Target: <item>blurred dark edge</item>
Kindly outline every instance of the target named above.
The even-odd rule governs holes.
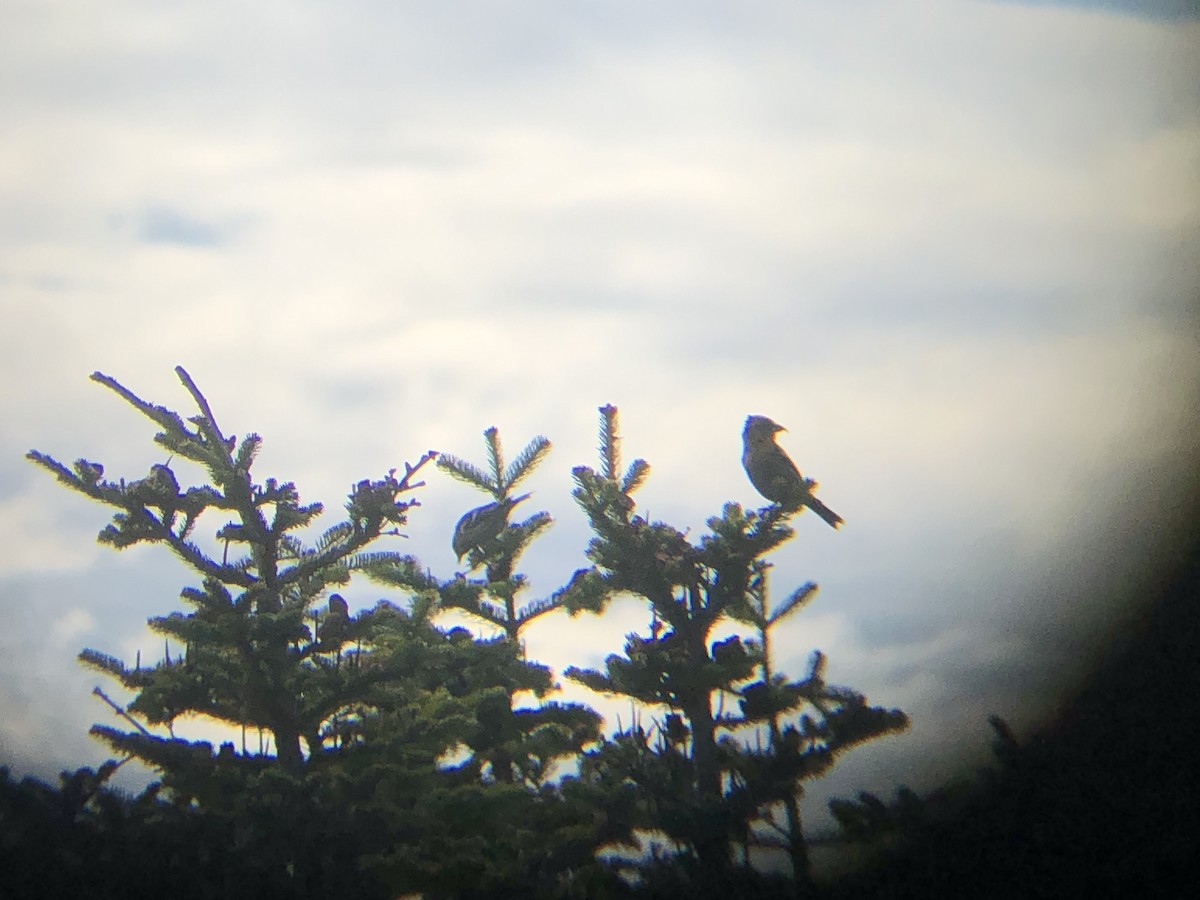
[[[998,761],[978,791],[951,816],[925,822],[855,872],[827,885],[824,896],[841,897],[1187,897],[1192,895],[1200,845],[1200,636],[1200,505],[1191,491],[1182,496],[1177,530],[1157,550],[1134,617],[1122,626],[1076,696],[1065,705],[1053,722],[1023,744],[1010,765]]]

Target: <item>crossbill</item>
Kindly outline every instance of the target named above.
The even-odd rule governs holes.
[[[328,599],[328,613],[321,625],[319,635],[321,644],[336,649],[345,639],[349,625],[349,609],[347,601],[338,593],[332,593]]]
[[[329,615],[334,616],[339,616],[342,618],[348,618],[349,614],[349,609],[347,601],[338,593],[332,593],[328,599],[328,607]]]
[[[532,495],[527,493],[515,498],[507,498],[472,509],[462,516],[456,525],[452,541],[452,547],[459,562],[472,548],[485,552],[490,544],[497,538],[508,524],[508,517],[513,507]]]
[[[813,495],[812,491],[816,486],[815,482],[802,476],[796,466],[775,440],[775,435],[784,428],[765,416],[752,415],[747,418],[743,432],[744,448],[742,462],[750,481],[757,491],[767,499],[789,509],[797,509],[802,506],[808,507],[832,527],[837,528],[844,520]]]

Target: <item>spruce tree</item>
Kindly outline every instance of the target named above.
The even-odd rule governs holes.
[[[517,595],[527,587],[527,577],[515,570],[519,559],[532,541],[553,523],[548,513],[539,511],[521,522],[508,523],[508,514],[514,505],[513,488],[526,479],[551,450],[551,441],[539,435],[530,440],[511,463],[506,463],[498,430],[492,426],[483,432],[488,461],[486,469],[447,452],[438,456],[437,467],[489,496],[489,502],[464,514],[455,531],[455,542],[468,535],[460,547],[469,570],[445,581],[419,582],[436,586],[442,609],[458,609],[501,631],[504,646],[525,659],[521,633],[532,622],[563,605],[560,595],[519,603]],[[500,783],[520,782],[541,788],[553,772],[556,761],[577,755],[600,735],[601,718],[595,711],[581,705],[543,701],[536,707],[516,708],[516,695],[523,690],[542,698],[556,687],[549,667],[525,660],[525,680],[498,685],[475,712],[478,725],[466,743],[477,761],[486,765],[488,776]],[[364,573],[378,582],[405,588],[414,588],[414,570],[387,555],[364,561]],[[469,572],[482,568],[483,578],[468,578]]]
[[[153,440],[168,454],[142,480],[105,480],[103,465],[81,458],[71,468],[35,450],[28,458],[54,473],[65,485],[117,510],[98,539],[119,549],[141,543],[164,543],[201,577],[201,586],[184,588],[181,598],[196,611],[155,617],[149,625],[184,648],[172,659],[168,642],[163,660],[151,667],[133,666],[95,649],[84,650],[80,660],[110,675],[138,694],[127,711],[168,727],[180,715],[201,714],[234,725],[270,732],[280,765],[298,771],[305,757],[338,739],[330,724],[404,671],[398,654],[378,654],[371,642],[381,628],[410,615],[386,604],[352,617],[340,595],[332,594],[324,615],[313,610],[333,585],[345,585],[361,563],[357,556],[384,533],[396,534],[417,502],[408,496],[424,484],[415,477],[437,455],[429,451],[399,477],[394,469],[380,479],[359,481],[345,502],[346,518],[327,529],[309,546],[296,535],[323,511],[321,503],[303,504],[294,484],[270,478],[256,484],[251,470],[262,439],[252,432],[239,441],[222,433],[208,403],[185,370],[176,370],[200,411],[186,421],[172,410],[146,402],[110,377],[96,372],[93,379],[116,392],[162,428]],[[93,731],[119,749],[157,765],[172,759],[180,743],[139,729],[128,733],[98,725]],[[195,543],[192,535],[202,515],[210,511],[227,520],[215,533],[219,556]],[[201,466],[209,478],[206,484],[183,489],[171,464],[177,456]],[[417,619],[428,617],[433,598],[423,595],[413,607]],[[412,557],[389,553],[394,566],[419,567]]]
[[[652,730],[633,725],[587,756],[583,774],[611,788],[631,782],[637,786],[640,828],[666,836],[698,865],[694,890],[731,883],[734,845],[783,846],[790,854],[797,884],[807,884],[809,873],[797,802],[801,782],[828,768],[836,752],[907,725],[903,712],[868,706],[861,693],[824,683],[824,656],[815,653],[805,678],[793,682],[772,669],[770,630],[815,594],[816,585],[804,584],[772,611],[767,596],[767,555],[794,535],[788,520],[798,512],[775,504],[750,512],[733,503],[707,522],[710,532],[694,544],[676,527],[637,515],[633,494],[649,474],[649,464],[639,458],[621,473],[616,408],[601,407],[599,472],[583,465],[574,469],[575,496],[596,533],[587,550],[594,568],[576,577],[576,591],[567,593],[571,609],[598,611],[615,594],[628,593],[645,598],[653,615],[648,635],[629,634],[623,653],[608,656],[604,671],[571,669],[565,674],[595,690],[666,712]],[[753,636],[712,640],[713,628],[730,618],[753,626]]]
[[[197,574],[200,583],[181,592],[191,610],[152,618],[149,625],[168,638],[161,661],[132,665],[96,649],[83,650],[79,659],[118,681],[135,696],[125,708],[97,689],[131,730],[97,724],[91,730],[125,757],[140,759],[163,777],[147,793],[231,839],[245,877],[258,877],[263,891],[326,892],[336,885],[386,893],[420,890],[431,896],[458,897],[485,886],[539,883],[559,876],[553,865],[578,869],[594,850],[584,812],[543,783],[553,760],[577,750],[598,734],[599,716],[582,706],[512,710],[512,697],[523,690],[542,696],[553,687],[549,669],[524,660],[516,641],[475,639],[462,627],[445,631],[432,623],[443,596],[462,599],[485,589],[456,578],[441,583],[409,555],[369,549],[379,537],[399,534],[415,506],[420,472],[437,454],[430,450],[402,471],[355,483],[345,504],[346,516],[308,544],[298,535],[323,512],[320,503],[303,505],[293,483],[253,479],[252,468],[261,440],[252,433],[239,442],[221,432],[208,401],[181,367],[178,374],[199,410],[190,419],[143,400],[108,375],[92,375],[153,421],[164,456],[141,480],[106,479],[103,464],[81,458],[70,467],[36,450],[27,455],[69,487],[116,510],[98,538],[118,549],[140,543],[165,544]],[[172,724],[181,716],[202,715],[272,737],[274,755],[174,737]],[[404,588],[405,608],[384,600],[356,614],[338,592],[358,573]],[[176,459],[200,464],[206,483],[183,488]],[[220,516],[209,550],[194,538],[199,524]],[[566,823],[575,828],[568,842],[556,837]],[[515,552],[523,541],[503,542]]]

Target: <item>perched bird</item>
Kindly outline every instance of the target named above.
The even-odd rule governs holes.
[[[339,593],[332,593],[328,599],[328,608],[330,616],[339,616],[343,618],[348,618],[349,614],[348,602]]]
[[[319,637],[322,645],[336,648],[344,641],[349,625],[349,610],[347,602],[339,593],[332,593],[328,600],[328,613],[321,624]]]
[[[836,529],[844,520],[813,495],[811,490],[817,486],[812,480],[803,478],[793,462],[775,440],[775,435],[784,428],[765,416],[752,415],[747,418],[743,432],[744,451],[741,461],[754,488],[767,499],[790,509],[806,506]]]
[[[88,484],[93,485],[97,484],[103,476],[104,468],[102,464],[89,461],[85,459],[79,459],[74,464],[75,470],[81,480]]]
[[[459,562],[472,549],[486,550],[488,545],[500,535],[508,523],[508,516],[514,506],[531,496],[527,493],[515,498],[507,498],[472,509],[462,516],[456,525],[452,541],[452,547]]]

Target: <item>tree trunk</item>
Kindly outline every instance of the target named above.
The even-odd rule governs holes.
[[[285,728],[276,726],[271,729],[276,745],[277,758],[282,766],[289,771],[299,771],[303,764],[303,754],[301,749],[299,732],[293,728]]]
[[[715,735],[715,727],[708,694],[700,696],[683,705],[683,710],[689,721],[692,732],[692,761],[696,772],[697,819],[693,824],[693,843],[701,865],[710,878],[723,880],[729,871],[732,859],[728,837]]]
[[[811,895],[812,891],[811,869],[807,846],[803,834],[798,797],[794,794],[790,794],[785,801],[785,805],[788,827],[788,851],[793,870],[793,875],[797,896],[801,897]]]

